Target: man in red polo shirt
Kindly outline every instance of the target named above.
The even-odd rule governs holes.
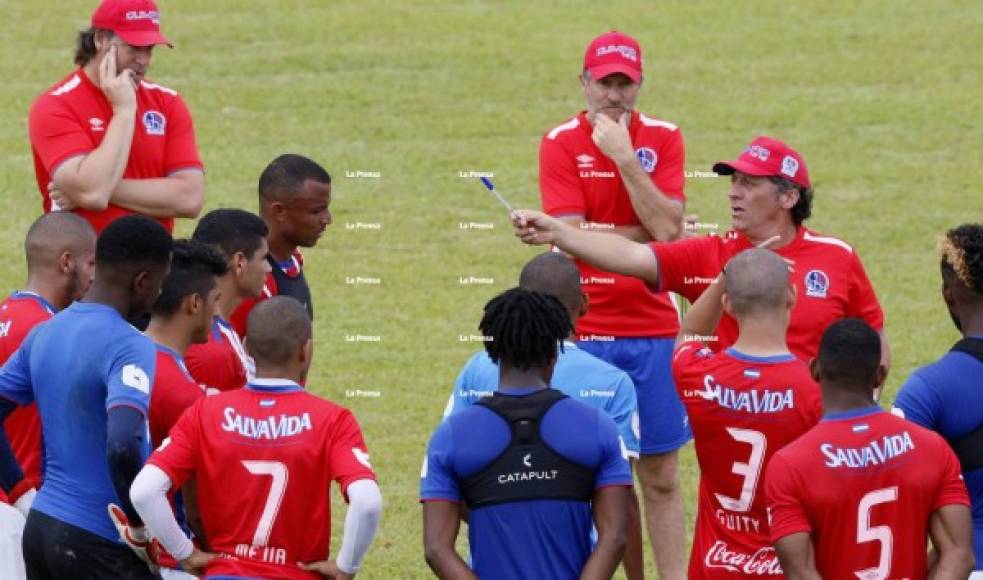
[[[613,235],[579,230],[540,212],[519,209],[514,216],[516,235],[529,244],[552,243],[563,250],[597,266],[642,279],[653,289],[676,291],[693,301],[702,293],[734,255],[777,236],[778,240],[768,246],[791,263],[794,269],[793,282],[797,290],[797,303],[792,312],[788,334],[788,345],[793,354],[804,360],[815,357],[824,331],[835,321],[849,317],[861,318],[879,333],[882,341],[882,364],[888,369],[890,359],[883,327],[884,316],[857,252],[846,242],[811,231],[801,224],[811,215],[813,193],[805,161],[800,154],[782,142],[769,137],[758,137],[744,150],[736,161],[716,163],[714,172],[732,177],[728,199],[731,205],[733,229],[722,236],[713,235],[667,243],[638,243]],[[729,347],[737,338],[737,324],[731,316],[724,315],[716,329],[717,347]]]
[[[636,242],[667,241],[677,238],[681,232],[684,204],[684,147],[681,133],[675,124],[653,118],[634,110],[642,84],[642,52],[636,39],[615,31],[598,36],[587,46],[580,81],[588,109],[546,133],[540,145],[540,192],[544,212],[582,231],[607,231]],[[684,408],[674,388],[670,368],[673,340],[679,328],[678,312],[668,294],[647,292],[642,281],[578,260],[584,290],[589,296],[591,309],[576,325],[579,347],[629,373],[636,387],[640,424],[641,456],[638,469],[645,503],[645,515],[661,577],[678,580],[684,577],[684,519],[677,475],[677,450],[691,438]],[[640,528],[631,529],[625,561],[628,578],[641,576],[642,545]]]
[[[171,44],[160,32],[158,10],[153,0],[103,0],[92,16],[90,29],[79,33],[75,62],[80,67],[40,95],[32,105],[29,116],[29,133],[38,184],[45,212],[57,209],[72,210],[86,218],[98,233],[115,219],[134,212],[156,218],[171,232],[174,217],[197,217],[204,200],[204,175],[196,144],[192,118],[182,98],[175,91],[145,80],[155,44]]]

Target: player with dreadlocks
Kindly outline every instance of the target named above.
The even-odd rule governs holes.
[[[978,396],[983,383],[980,378],[983,374],[983,224],[965,224],[946,232],[939,243],[942,295],[952,320],[963,337],[948,352],[935,362],[916,370],[901,387],[894,405],[894,412],[918,424],[938,432],[947,439],[959,458],[964,479],[972,500],[974,550],[977,570],[971,578],[983,578],[983,465],[983,398]]]
[[[549,387],[561,343],[571,332],[570,316],[556,297],[516,287],[496,296],[486,305],[479,328],[486,337],[487,354],[500,368],[498,391],[478,403],[447,418],[432,436],[423,467],[420,496],[423,507],[425,558],[439,578],[610,578],[621,560],[625,545],[631,474],[616,425],[602,411],[575,400]],[[454,550],[462,514],[468,517],[473,571]],[[592,520],[599,531],[596,548],[591,552],[590,536]]]

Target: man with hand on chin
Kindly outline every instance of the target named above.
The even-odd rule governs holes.
[[[45,212],[59,209],[72,210],[88,220],[97,233],[120,216],[137,213],[157,219],[170,233],[175,217],[196,218],[204,203],[204,177],[190,112],[178,92],[145,80],[155,45],[171,43],[160,32],[158,10],[153,0],[103,0],[92,16],[90,28],[79,33],[74,62],[80,67],[39,96],[32,105],[29,116],[29,133],[38,184]]]
[[[684,146],[680,130],[673,123],[649,117],[634,110],[643,82],[642,52],[638,41],[627,35],[614,31],[597,36],[587,47],[579,79],[587,109],[546,133],[540,144],[540,187],[543,212],[581,231],[604,231],[635,242],[669,241],[680,237],[684,206]],[[649,292],[641,281],[578,259],[577,264],[591,305],[588,314],[576,322],[577,347],[625,371],[635,384],[640,418],[641,452],[638,469],[644,497],[646,521],[661,577],[674,580],[685,578],[684,518],[677,474],[677,450],[691,438],[683,406],[673,386],[670,365],[674,339],[679,330],[678,312],[668,294]],[[626,572],[629,580],[642,577],[642,538],[632,532],[626,552]]]

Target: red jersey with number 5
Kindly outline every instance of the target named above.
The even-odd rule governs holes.
[[[767,468],[766,491],[771,520],[771,537],[776,541],[786,536],[802,532],[811,534],[818,572],[824,578],[925,578],[927,571],[926,545],[928,522],[933,511],[947,505],[970,506],[958,459],[944,439],[934,433],[873,406],[847,412],[826,415],[820,424],[776,454]]]
[[[750,356],[731,349],[715,354],[701,342],[682,342],[675,351],[672,366],[674,380],[690,421],[700,470],[699,505],[688,577],[692,579],[721,579],[765,577],[781,578],[782,572],[770,540],[763,489],[764,468],[775,452],[800,436],[818,423],[823,411],[819,388],[811,377],[805,364],[791,354],[767,357]]]
[[[329,558],[330,530],[329,482],[337,481],[344,495],[349,484],[360,479],[375,479],[360,428],[350,411],[307,392],[293,382],[257,379],[245,388],[204,398],[183,414],[171,432],[169,442],[151,456],[148,462],[162,469],[177,487],[194,475],[203,525],[210,549],[224,555],[207,566],[206,574],[286,578],[320,578],[317,574],[302,570],[296,565]]]

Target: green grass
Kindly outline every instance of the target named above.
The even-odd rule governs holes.
[[[157,51],[150,77],[181,91],[191,106],[208,175],[206,210],[227,205],[255,209],[255,181],[266,163],[280,152],[301,152],[323,162],[334,176],[334,224],[317,249],[307,252],[307,272],[315,295],[317,354],[310,388],[353,409],[363,426],[386,500],[384,523],[361,576],[368,578],[426,578],[416,484],[425,443],[437,421],[457,371],[476,344],[459,342],[457,335],[474,331],[483,302],[514,283],[520,266],[537,251],[514,242],[502,209],[472,180],[459,179],[457,171],[494,171],[498,187],[517,206],[537,206],[537,148],[540,135],[583,107],[576,80],[585,45],[593,35],[617,27],[641,39],[647,74],[639,109],[680,124],[687,140],[688,170],[706,171],[712,162],[735,155],[755,134],[775,134],[801,149],[818,191],[811,228],[847,239],[859,249],[885,310],[895,359],[885,401],[912,369],[944,353],[956,336],[939,297],[934,240],[945,228],[983,216],[980,107],[980,14],[975,2],[715,2],[621,2],[614,8],[595,2],[468,2],[169,0],[162,3],[164,29],[178,48]],[[91,2],[0,0],[5,19],[0,92],[0,286],[14,290],[24,279],[21,243],[27,226],[40,209],[26,135],[26,110],[35,95],[70,70],[74,31],[86,24]],[[689,209],[706,221],[727,225],[723,180],[693,179],[688,183]],[[690,518],[694,511],[697,471],[690,447],[684,452],[683,481]],[[380,286],[347,286],[345,276],[379,277]],[[494,277],[494,285],[462,286],[458,276]],[[380,179],[345,179],[345,170],[380,171]],[[380,343],[346,343],[344,334],[380,335]],[[458,222],[495,222],[495,230],[460,230]],[[379,222],[378,231],[345,230],[345,222]],[[352,389],[380,391],[379,398],[346,398]],[[190,233],[191,223],[181,223],[177,233]],[[344,513],[336,504],[335,529]]]

